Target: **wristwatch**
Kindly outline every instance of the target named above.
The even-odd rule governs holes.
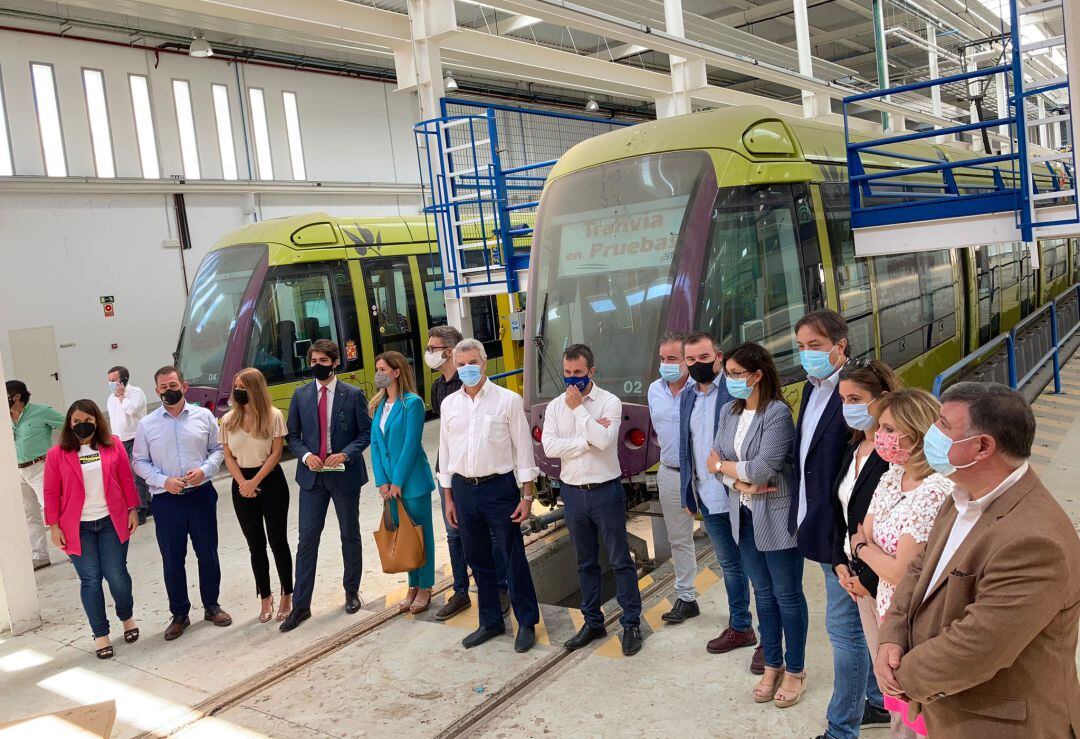
[[[859,557],[859,553],[863,547],[869,546],[867,542],[861,542],[857,544],[853,551],[854,556],[857,558]]]
[[[718,461],[715,466],[715,472],[719,474],[721,472],[722,466],[722,461]]]
[[[534,495],[524,495],[523,497],[522,495],[522,500],[527,502],[532,503],[534,499]]]

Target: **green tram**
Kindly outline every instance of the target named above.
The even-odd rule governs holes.
[[[374,358],[383,351],[398,350],[409,359],[425,399],[435,375],[422,361],[428,328],[447,323],[440,264],[433,230],[422,216],[401,218],[334,218],[321,212],[259,222],[224,234],[201,262],[189,295],[175,359],[190,385],[187,398],[222,415],[227,409],[233,380],[238,370],[252,365],[266,374],[274,404],[286,412],[294,389],[310,379],[305,354],[314,339],[332,339],[342,348],[340,379],[361,387],[370,398],[373,392]],[[469,300],[474,337],[485,343],[492,374],[521,367],[522,343],[511,339],[509,315],[518,308],[520,296],[497,295]],[[520,377],[510,377],[509,386],[519,389]]]
[[[1080,256],[1075,239],[1039,242],[1039,268],[1033,268],[1027,249],[1016,243],[857,259],[850,222],[844,133],[842,127],[777,115],[763,106],[732,107],[633,126],[587,140],[565,154],[551,172],[541,199],[531,251],[527,327],[536,337],[525,358],[524,395],[536,438],[546,403],[563,391],[558,356],[567,344],[584,341],[596,351],[600,385],[620,396],[625,407],[620,455],[624,477],[635,478],[658,461],[659,453],[650,424],[645,393],[658,372],[655,345],[665,331],[710,330],[726,348],[747,340],[762,342],[774,354],[790,400],[795,400],[804,376],[793,336],[794,323],[807,311],[827,307],[840,311],[850,323],[853,355],[879,357],[900,371],[908,384],[928,388],[937,374],[1022,319],[1080,279]],[[955,161],[975,156],[955,145],[908,144],[890,147],[902,154]],[[993,188],[992,169],[959,168],[955,175],[962,191],[973,192]],[[870,171],[908,168],[910,161],[869,153],[862,158]],[[546,458],[539,442],[534,447],[544,473],[557,478],[557,463]],[[1035,175],[1040,190],[1049,190],[1061,172],[1048,169]],[[940,174],[912,177],[911,186],[940,185]]]

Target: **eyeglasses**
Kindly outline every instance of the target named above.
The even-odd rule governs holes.
[[[751,375],[753,371],[744,370],[744,371],[733,372],[729,371],[725,371],[725,376],[733,379],[737,379]]]
[[[453,347],[435,346],[430,346],[430,345],[425,348],[425,352],[439,352],[447,350]]]
[[[850,359],[847,364],[854,369],[865,369],[870,367],[873,361],[872,357],[863,356],[858,358]]]

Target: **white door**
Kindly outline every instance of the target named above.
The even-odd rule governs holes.
[[[60,378],[57,347],[52,326],[13,330],[9,331],[9,340],[15,371],[14,378],[25,382],[32,396],[32,402],[50,405],[62,413],[66,410]]]

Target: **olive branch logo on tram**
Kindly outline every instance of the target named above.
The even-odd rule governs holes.
[[[510,319],[522,297],[501,295],[470,300],[474,336],[484,342],[498,372],[525,366],[521,390],[533,430],[537,460],[545,475],[558,479],[558,462],[545,457],[539,438],[546,404],[564,390],[559,356],[570,343],[588,343],[596,356],[597,382],[624,402],[620,462],[631,506],[648,495],[644,473],[660,459],[645,400],[648,386],[657,375],[656,343],[666,331],[707,330],[727,348],[748,340],[761,343],[773,354],[790,401],[804,379],[792,330],[803,313],[825,307],[837,310],[848,320],[854,356],[878,356],[898,370],[908,385],[928,388],[938,373],[1006,330],[1080,279],[1080,241],[1063,239],[1040,241],[1037,269],[1024,245],[1012,243],[857,259],[851,230],[844,135],[840,126],[780,116],[760,106],[739,106],[632,126],[586,140],[569,150],[552,169],[540,201],[530,255],[524,340],[511,338]],[[423,393],[434,378],[420,360],[426,329],[446,321],[437,249],[423,218],[340,219],[315,214],[251,225],[223,237],[201,265],[193,286],[178,349],[180,367],[192,380],[191,399],[223,412],[234,372],[250,364],[265,371],[276,404],[284,409],[295,386],[308,378],[301,360],[311,340],[330,337],[344,348],[342,379],[370,389],[374,355],[389,348],[403,352],[417,370]],[[897,146],[899,154],[959,160],[976,156],[958,147],[917,143]],[[993,170],[956,168],[957,183],[966,193],[994,190]],[[863,163],[877,171],[906,168],[905,161],[867,153]],[[1039,189],[1048,191],[1064,173],[1048,165],[1034,176]],[[914,197],[936,174],[925,174],[895,188]],[[362,228],[373,246],[356,245]]]

